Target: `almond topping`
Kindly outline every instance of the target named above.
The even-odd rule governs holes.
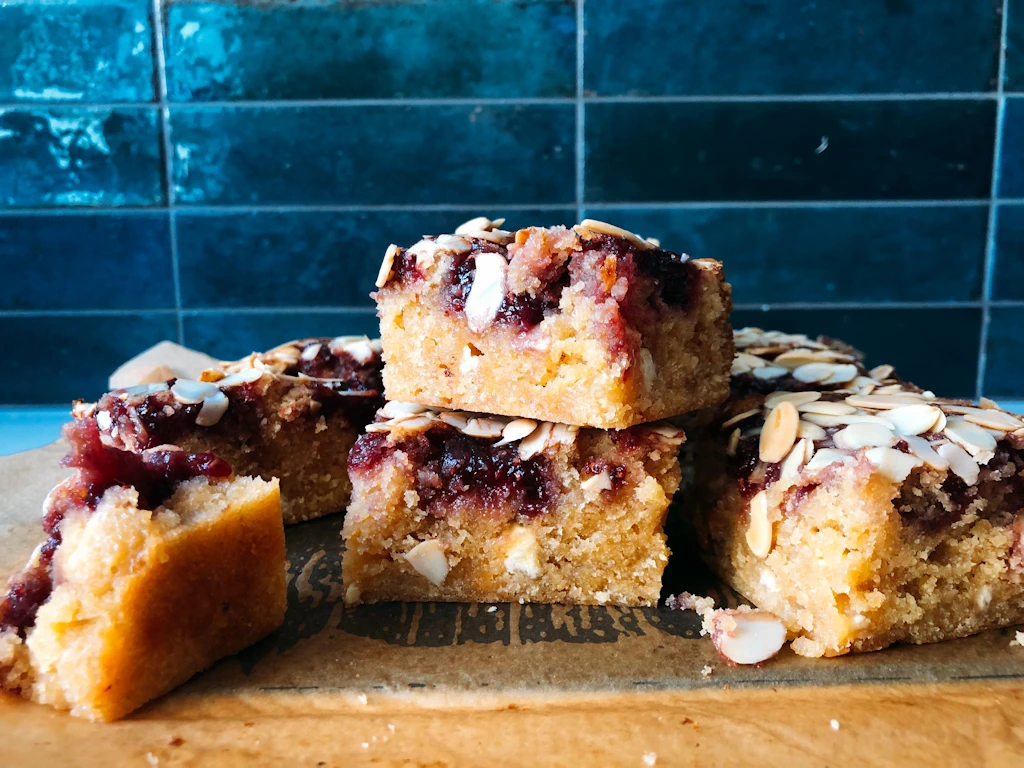
[[[215,393],[205,398],[195,423],[199,426],[207,427],[216,425],[221,419],[229,406],[229,401],[226,395],[218,389]]]
[[[827,436],[825,429],[818,425],[801,419],[798,426],[797,435],[798,438],[805,438],[811,441],[824,440]]]
[[[998,410],[950,405],[942,405],[943,409],[950,413],[962,414],[965,420],[983,427],[1003,432],[1013,431],[1024,426],[1024,422],[1007,413]]]
[[[843,402],[817,400],[809,403],[801,404],[797,406],[798,410],[802,413],[811,413],[825,415],[842,416],[856,413],[857,409]]]
[[[903,482],[915,467],[921,466],[922,461],[916,457],[888,447],[875,447],[865,451],[865,456],[878,467],[879,472],[894,482]]]
[[[901,392],[897,394],[879,394],[881,388],[871,395],[853,395],[846,398],[847,403],[858,408],[865,408],[875,410],[886,410],[909,405],[915,405],[923,403],[923,397],[914,393],[906,392]]]
[[[727,429],[753,416],[757,415],[761,412],[761,408],[756,408],[745,411],[730,418],[721,424],[721,429],[723,430]]]
[[[537,422],[530,419],[516,419],[507,424],[502,432],[502,439],[498,442],[494,444],[497,446],[504,445],[524,438],[530,435],[537,427]]]
[[[736,664],[758,664],[775,656],[781,649],[787,637],[787,630],[781,620],[773,614],[761,610],[741,611],[726,609],[714,611],[710,617],[711,635],[715,647],[723,657]]]
[[[782,377],[788,373],[788,370],[784,368],[775,366],[765,366],[767,367],[757,368],[752,371],[755,378],[763,380],[771,380]]]
[[[886,380],[893,374],[894,370],[893,365],[883,364],[871,369],[869,372],[871,378],[881,382]]]
[[[421,575],[436,586],[440,586],[444,581],[449,571],[449,565],[441,544],[435,539],[431,539],[419,543],[404,555],[407,562]]]
[[[925,404],[903,406],[882,412],[881,417],[893,425],[895,434],[902,436],[909,436],[922,434],[931,431],[943,414],[938,408]]]
[[[419,404],[396,401],[388,401],[380,411],[381,414],[389,418],[394,418],[402,416],[408,416],[417,415],[428,411],[428,407]]]
[[[505,422],[498,419],[482,417],[480,418],[473,418],[468,421],[467,426],[460,430],[467,436],[487,438],[496,438],[501,436],[506,425]]]
[[[793,446],[799,424],[799,414],[792,402],[783,401],[768,413],[760,436],[759,449],[759,458],[766,463],[773,463],[781,461]]]
[[[937,453],[948,462],[950,469],[968,485],[974,485],[978,480],[980,473],[980,468],[973,458],[961,447],[952,443],[944,443],[937,448]]]
[[[608,223],[591,219],[584,219],[578,226],[593,233],[625,238],[631,242],[644,248],[650,248],[652,245],[632,232]]]
[[[815,471],[826,467],[835,463],[848,464],[853,460],[850,454],[840,450],[823,448],[816,451],[812,458],[808,461],[805,467],[805,471]]]
[[[581,482],[581,488],[588,492],[593,491],[597,492],[612,489],[612,483],[608,472],[602,472]]]
[[[476,256],[476,270],[473,283],[464,310],[470,330],[476,332],[482,331],[488,327],[496,315],[505,297],[505,284],[508,265],[504,257],[496,253],[481,253]]]
[[[780,479],[793,479],[799,474],[799,470],[807,458],[808,450],[811,441],[804,439],[800,439],[795,444],[793,448],[781,463],[780,474]]]
[[[768,517],[768,505],[766,491],[761,490],[751,500],[749,506],[749,522],[746,534],[746,540],[752,552],[759,558],[765,558],[771,550],[772,544],[772,525]]]
[[[439,417],[442,422],[460,431],[465,430],[469,423],[469,416],[461,412],[442,412]]]
[[[949,469],[949,462],[938,453],[934,449],[927,439],[916,436],[905,436],[904,439],[912,453],[930,467],[937,470],[942,471]]]
[[[894,435],[888,427],[876,424],[866,423],[855,423],[833,434],[833,442],[837,448],[848,450],[855,450],[866,447],[883,446],[889,446],[894,440]]]
[[[877,424],[891,430],[891,424],[878,416],[862,413],[857,413],[841,416],[834,416],[810,413],[806,413],[802,416],[807,421],[823,427],[830,427],[841,426],[858,423],[864,423]]]
[[[543,451],[546,445],[548,438],[552,431],[553,425],[549,422],[542,422],[529,436],[521,441],[519,447],[519,455],[521,459],[526,460]]]
[[[394,261],[399,249],[396,244],[391,244],[386,251],[375,282],[376,288],[383,288],[387,283],[390,278],[392,272]]]
[[[993,457],[997,439],[980,427],[967,421],[961,417],[948,418],[944,434],[951,440],[967,450],[979,463],[985,464]]]
[[[177,401],[183,404],[193,404],[202,402],[204,399],[220,392],[219,388],[215,384],[208,382],[202,382],[178,378],[171,387],[171,391]]]
[[[816,401],[820,399],[822,393],[813,391],[797,392],[793,392],[777,391],[767,396],[764,403],[765,408],[770,410],[785,401],[791,402],[795,406],[799,407],[800,405]]]

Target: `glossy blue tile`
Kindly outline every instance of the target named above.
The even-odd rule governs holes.
[[[1024,197],[1024,97],[1006,97],[1003,119],[1003,135],[1001,147],[999,186],[998,194],[1002,197],[1020,198]]]
[[[27,108],[0,110],[0,206],[82,205],[87,206],[156,205],[164,202],[161,176],[160,144],[156,110],[147,108],[91,108],[79,107]]]
[[[988,214],[987,205],[952,207],[806,207],[635,209],[598,209],[587,214],[660,239],[664,247],[698,256],[723,260],[736,303],[823,302],[965,301],[980,299]]]
[[[0,382],[0,403],[68,403],[75,398],[94,399],[107,390],[108,375],[123,362],[161,340],[178,338],[174,313],[129,313],[124,315],[0,316],[0,341],[5,351],[5,375]]]
[[[713,2],[679,2],[675,0],[587,0],[585,7],[585,88],[598,94],[694,94],[698,95],[932,92],[962,92],[992,90],[996,77],[1002,0],[964,3],[960,0],[895,0],[891,2],[836,3],[801,0],[717,0]]]
[[[996,104],[990,101],[942,100],[926,101],[698,103],[596,103],[586,107],[586,200],[591,201],[625,201],[985,198],[989,197]]]
[[[1024,398],[1024,332],[1024,307],[996,307],[991,309],[987,348],[987,360],[984,385],[985,394],[997,398]]]
[[[269,211],[254,213],[178,213],[177,221],[182,300],[185,308],[304,306],[334,307],[345,306],[373,307],[370,297],[384,251],[391,242],[409,246],[424,234],[450,232],[462,222],[484,213],[497,218],[501,211],[462,210],[458,211],[374,211],[359,212]],[[553,223],[571,224],[575,217],[574,209],[509,212],[506,225],[513,227]]]
[[[5,264],[3,279],[0,283],[0,310],[93,309],[140,309],[171,308],[175,306],[168,217],[166,213],[111,215],[76,214],[0,216],[0,264]]]
[[[1019,91],[1024,90],[1024,2],[1020,0],[1005,0],[1008,12],[1005,68],[1004,77],[1004,89],[1012,91]]]
[[[297,311],[293,312],[236,312],[186,313],[183,318],[185,345],[223,359],[237,359],[254,351],[265,350],[290,340],[310,336],[325,336],[363,334],[373,337],[379,336],[379,323],[374,311],[336,312]]]
[[[572,96],[575,92],[576,23],[574,3],[558,0],[451,0],[443,3],[399,2],[327,2],[297,3],[279,0],[250,5],[172,0],[167,10],[168,93],[173,101],[257,99],[492,97],[496,98]]]
[[[360,205],[429,203],[440,204],[560,203],[574,199],[574,108],[570,105],[537,105],[529,106],[308,107],[171,109],[174,154],[174,184],[180,203],[327,203]]]
[[[943,309],[878,309],[734,311],[732,318],[734,328],[749,326],[803,333],[813,336],[826,335],[846,341],[864,352],[869,366],[885,363],[894,365],[903,378],[943,396],[974,396],[976,383],[981,312],[979,308],[947,308]]]
[[[23,100],[56,100],[105,102],[153,100],[154,74],[150,17],[151,0],[79,0],[73,3],[33,2],[0,3],[0,101]]]
[[[996,227],[994,277],[992,285],[992,298],[999,300],[1024,300],[1024,205],[1008,204],[1000,204],[997,209],[996,218]]]

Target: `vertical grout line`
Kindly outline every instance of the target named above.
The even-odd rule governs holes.
[[[987,349],[991,319],[992,284],[995,264],[996,233],[998,210],[997,203],[1001,161],[1005,104],[1004,86],[1009,5],[1008,0],[1003,0],[998,57],[995,125],[992,168],[986,243],[984,260],[982,294],[982,317],[980,334],[975,397],[980,398],[984,392],[984,384],[987,367]]]
[[[585,194],[585,106],[583,97],[584,89],[584,8],[585,0],[576,0],[576,98],[575,102],[576,116],[576,139],[575,143],[576,161],[576,218],[577,222],[582,220]]]
[[[163,172],[168,213],[169,237],[172,266],[172,274],[175,302],[177,333],[177,342],[184,345],[182,305],[175,205],[175,196],[172,173],[173,169],[172,145],[170,133],[170,122],[167,91],[166,62],[164,43],[163,0],[152,0],[152,16],[154,43],[154,55],[157,73],[157,87],[160,112],[161,136],[163,160]]]

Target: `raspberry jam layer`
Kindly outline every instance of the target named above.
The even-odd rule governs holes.
[[[167,500],[181,482],[200,476],[215,479],[231,476],[231,466],[211,453],[189,453],[179,450],[152,450],[141,453],[122,451],[103,444],[95,418],[85,418],[66,425],[63,432],[71,448],[61,464],[79,470],[74,476],[57,487],[48,497],[42,523],[48,538],[42,547],[37,561],[9,581],[7,594],[0,601],[0,629],[14,629],[24,636],[25,630],[33,625],[38,609],[48,598],[52,590],[51,566],[54,554],[61,543],[60,524],[71,511],[94,511],[105,491],[115,486],[132,486],[139,492],[139,509],[155,509]]]
[[[398,451],[406,453],[416,469],[416,490],[422,508],[433,515],[442,516],[448,511],[469,501],[475,507],[498,513],[509,511],[525,517],[533,517],[548,511],[553,501],[555,486],[549,459],[539,454],[529,459],[521,459],[516,445],[495,446],[491,440],[467,436],[446,425],[436,425],[427,431],[409,435],[396,443],[390,443],[386,432],[368,433],[360,436],[351,450],[348,460],[349,471],[354,474],[371,472]]]

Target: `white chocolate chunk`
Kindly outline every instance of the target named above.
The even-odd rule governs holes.
[[[611,478],[607,472],[602,472],[581,482],[581,488],[588,493],[596,493],[605,490],[610,490],[612,486]]]
[[[465,304],[465,313],[470,330],[480,332],[487,328],[495,317],[504,299],[508,265],[502,254],[492,253],[479,253],[476,258],[476,269],[473,284]]]
[[[715,610],[710,619],[712,641],[721,655],[735,664],[757,664],[767,660],[776,655],[781,649],[786,640],[787,632],[781,620],[769,612],[757,610],[747,611]]]
[[[508,573],[521,573],[533,578],[540,576],[540,548],[534,533],[529,529],[523,526],[515,526],[508,534],[510,543],[505,552],[504,566]]]
[[[449,571],[449,565],[445,554],[440,542],[435,539],[431,539],[419,543],[405,554],[406,561],[421,575],[436,586],[440,586],[444,581]]]

